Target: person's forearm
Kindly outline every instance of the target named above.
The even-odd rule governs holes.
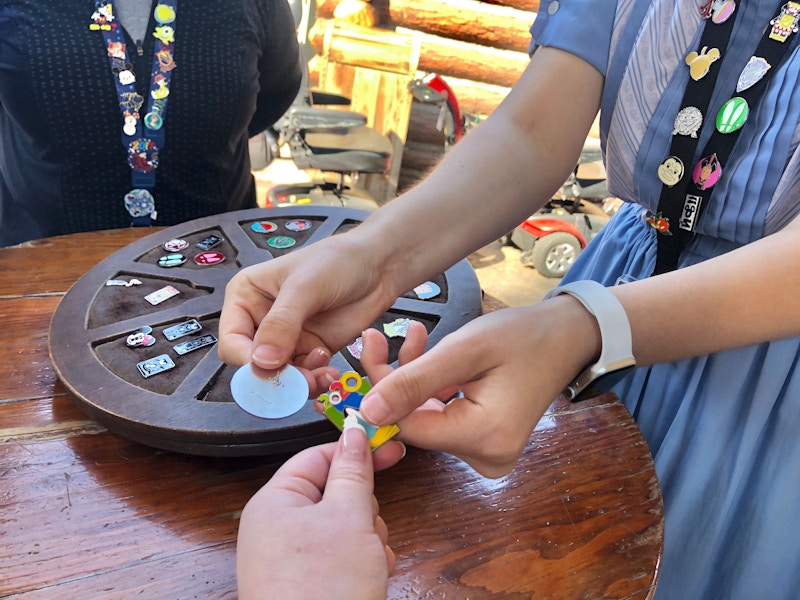
[[[562,184],[575,165],[598,107],[602,76],[590,66],[574,57],[556,50],[544,49],[534,55],[533,62],[538,62],[537,69],[528,69],[518,84],[492,116],[453,148],[441,163],[421,184],[375,213],[359,228],[372,247],[384,255],[389,269],[395,268],[403,287],[441,272],[466,255],[508,232],[543,205]],[[582,80],[583,93],[565,97],[552,92],[556,86],[563,88],[572,77]],[[554,116],[565,111],[574,117],[566,125]]]
[[[796,218],[791,224],[781,231],[737,250],[697,265],[648,279],[615,287],[613,291],[624,305],[632,328],[634,354],[638,364],[645,365],[691,357],[756,343],[800,335],[800,311],[797,307],[800,294],[800,219]]]

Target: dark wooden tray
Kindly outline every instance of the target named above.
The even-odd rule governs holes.
[[[88,415],[118,434],[157,448],[193,454],[220,456],[271,455],[292,453],[312,445],[337,438],[338,432],[313,407],[312,399],[300,412],[284,419],[264,420],[246,413],[231,399],[230,382],[235,369],[220,362],[215,344],[179,357],[172,346],[195,335],[168,342],[162,332],[166,327],[194,318],[203,325],[199,334],[216,334],[226,283],[240,268],[268,260],[358,225],[369,213],[348,209],[315,206],[280,209],[252,209],[204,218],[162,230],[121,249],[89,270],[66,294],[53,316],[50,331],[50,353],[54,368],[79,405]],[[384,323],[407,317],[424,323],[430,335],[429,346],[481,313],[481,293],[477,277],[465,259],[432,281],[441,287],[441,295],[428,300],[419,299],[412,291],[404,295],[373,325],[381,329]],[[213,233],[224,240],[212,249],[223,253],[227,259],[214,266],[195,265],[193,256],[202,251],[193,245]],[[174,237],[186,240],[191,246],[182,252],[189,258],[184,265],[165,269],[156,265],[158,258],[168,253],[161,246]],[[137,363],[167,353],[177,367],[146,379],[138,372]],[[143,326],[151,326],[157,343],[149,347],[127,347],[126,336]],[[342,370],[352,369],[364,374],[359,362],[345,348],[333,357],[332,364]],[[181,293],[157,306],[149,305],[144,296],[170,284]],[[266,241],[276,235],[291,236],[297,243],[288,249],[274,249]],[[279,229],[271,234],[255,233],[250,224],[264,220],[275,222]],[[303,232],[291,232],[283,225],[294,219],[309,219],[313,227]],[[140,279],[141,285],[128,287],[106,286],[108,279]],[[401,338],[389,338],[390,360],[395,362]]]

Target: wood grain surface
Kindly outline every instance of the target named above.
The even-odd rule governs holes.
[[[235,598],[235,540],[240,512],[247,500],[275,471],[277,459],[199,457],[156,450],[110,433],[84,415],[61,386],[48,359],[47,337],[50,317],[61,297],[81,274],[108,255],[153,230],[130,229],[53,238],[0,251],[0,314],[6,334],[0,357],[0,598]],[[376,492],[397,558],[397,570],[390,581],[389,598],[517,599],[528,598],[649,598],[654,592],[663,540],[663,506],[650,454],[632,419],[612,394],[571,405],[559,398],[538,425],[514,473],[497,480],[484,479],[451,455],[412,449],[398,466],[377,475]]]

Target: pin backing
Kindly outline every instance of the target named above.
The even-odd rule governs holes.
[[[266,371],[259,369],[257,374],[252,364],[248,363],[237,370],[231,380],[231,391],[234,401],[245,411],[255,416],[267,419],[285,418],[299,411],[308,402],[309,390],[306,379],[298,369],[290,365],[286,365],[277,371]]]

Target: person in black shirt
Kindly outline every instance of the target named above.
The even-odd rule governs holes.
[[[58,0],[1,0],[0,5],[0,247],[48,236],[142,224],[170,225],[213,214],[255,206],[255,188],[249,165],[248,138],[274,123],[292,103],[301,83],[300,57],[292,15],[285,0],[189,0],[146,3],[147,14],[141,14],[143,3],[121,0],[77,3]],[[155,212],[147,210],[142,188],[154,198]],[[164,134],[154,145],[141,141]]]

